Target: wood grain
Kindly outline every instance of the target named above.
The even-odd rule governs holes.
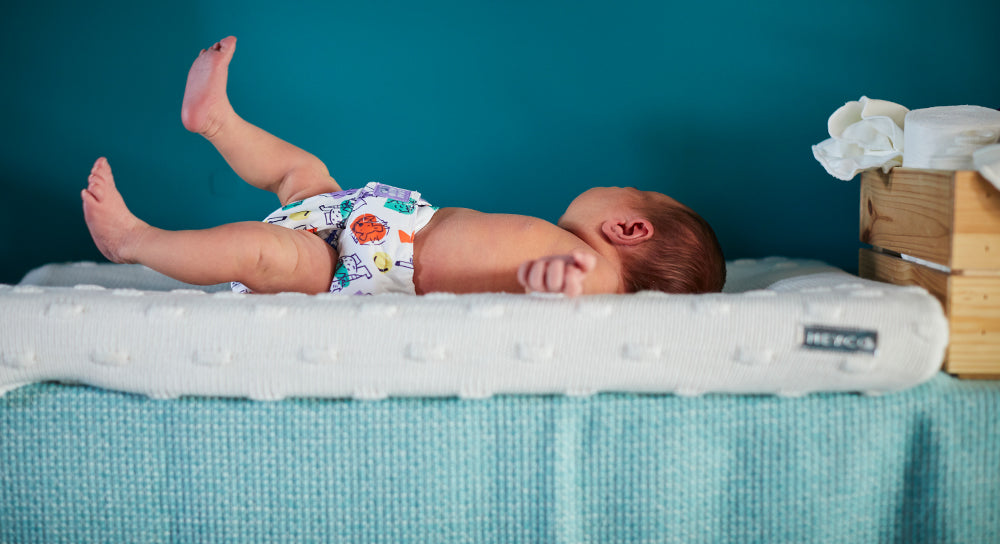
[[[952,242],[953,208],[951,173],[947,172],[895,168],[888,176],[876,170],[862,174],[860,237],[862,242],[951,267],[950,259]]]
[[[955,203],[954,208],[954,239],[953,243],[952,268],[960,270],[971,269],[988,269],[1000,271],[1000,191],[976,172],[961,171],[955,173],[954,184]]]
[[[961,276],[951,275],[949,280],[947,314],[949,319],[950,333],[948,356],[945,370],[951,373],[962,374],[1000,374],[1000,277],[972,276]]]
[[[900,285],[916,285],[926,289],[941,302],[943,308],[947,309],[947,299],[949,274],[868,249],[860,249],[859,254],[859,277]]]
[[[949,274],[893,256],[867,249],[861,249],[859,253],[859,275],[866,278],[901,285],[917,285],[925,288],[942,303],[949,321],[949,343],[944,370],[964,378],[987,378],[993,375],[1000,375],[1000,275],[989,274],[979,275],[965,275]]]
[[[975,171],[945,171],[896,168],[887,175],[877,170],[864,173],[862,177],[860,212],[860,240],[866,243],[947,266],[958,273],[967,269],[1000,270],[1000,192]]]

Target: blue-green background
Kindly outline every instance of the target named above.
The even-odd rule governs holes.
[[[826,120],[835,108],[862,95],[893,100],[912,108],[954,104],[1000,105],[1000,1],[848,0],[836,2],[498,1],[155,2],[42,1],[6,4],[0,19],[2,103],[0,282],[16,282],[26,270],[46,262],[102,259],[88,237],[78,199],[93,160],[105,154],[134,213],[165,228],[198,228],[236,220],[260,219],[277,205],[273,197],[241,183],[208,143],[184,130],[178,118],[187,70],[200,49],[231,33],[240,39],[230,74],[229,97],[244,118],[318,155],[344,187],[375,180],[418,189],[435,204],[535,215],[555,221],[574,194],[594,185],[633,185],[669,193],[702,213],[715,227],[729,258],[781,255],[819,258],[849,270],[856,269],[858,183],[832,179],[812,158],[810,146],[826,137]]]

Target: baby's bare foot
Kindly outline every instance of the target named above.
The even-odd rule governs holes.
[[[226,93],[228,66],[235,51],[236,37],[229,36],[206,50],[202,50],[189,71],[182,107],[181,117],[185,128],[209,138],[213,137],[228,118],[234,114]]]
[[[83,208],[86,222],[97,247],[106,258],[116,263],[134,263],[133,254],[143,232],[151,227],[131,213],[126,206],[120,193],[116,188],[108,161],[102,157],[95,162],[88,180],[88,188],[82,191]]]

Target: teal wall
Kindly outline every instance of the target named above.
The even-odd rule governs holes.
[[[1000,3],[995,0],[909,0],[814,2],[523,1],[471,2],[467,1],[161,2],[39,1],[6,6],[0,21],[2,122],[0,282],[16,282],[26,270],[47,262],[102,259],[87,235],[78,196],[94,158],[107,155],[131,210],[158,227],[195,229],[229,221],[261,218],[277,205],[272,196],[242,184],[208,143],[182,129],[179,113],[187,70],[198,51],[230,33],[240,39],[230,78],[230,98],[243,117],[321,157],[345,187],[376,180],[419,189],[436,204],[529,214],[555,221],[573,195],[593,185],[633,185],[668,193],[692,206],[714,224],[729,258],[777,255],[819,258],[850,270],[856,269],[858,184],[829,177],[812,157],[809,146],[825,138],[826,119],[837,107],[864,94],[917,108],[951,104],[1000,105]]]

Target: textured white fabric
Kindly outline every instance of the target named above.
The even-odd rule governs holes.
[[[976,150],[973,155],[973,160],[974,166],[984,178],[1000,191],[1000,144],[994,144]]]
[[[191,289],[136,265],[49,265],[31,273],[18,286],[0,286],[0,390],[46,380],[82,383],[161,398],[194,395],[279,399],[291,396],[378,399],[390,396],[455,396],[477,398],[506,393],[583,395],[611,391],[692,395],[711,392],[799,395],[817,391],[887,392],[913,386],[929,378],[939,368],[947,341],[947,325],[939,303],[924,290],[865,281],[818,262],[773,258],[730,262],[726,294],[703,295],[634,294],[578,297],[500,294],[354,297],[343,295],[247,295]],[[807,338],[819,338],[821,346],[806,346]],[[861,346],[868,351],[836,351]]]
[[[859,101],[852,101],[837,109],[828,120],[828,131],[831,137],[812,147],[814,156],[830,175],[842,180],[850,180],[861,171],[881,167],[885,172],[903,163],[904,139],[904,123],[909,109],[889,101],[871,99],[862,96]]]
[[[963,105],[961,106],[945,106],[914,110],[906,115],[905,145],[906,149],[903,160],[903,166],[913,168],[948,170],[974,170],[973,155],[976,150],[995,143],[1000,137],[1000,111],[979,106]]]

